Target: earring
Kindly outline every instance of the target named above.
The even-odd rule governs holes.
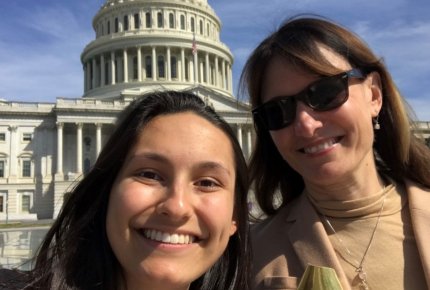
[[[380,130],[381,126],[380,128],[379,118],[379,114],[373,121],[374,125],[374,130]]]

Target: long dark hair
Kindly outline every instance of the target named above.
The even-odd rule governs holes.
[[[322,56],[318,45],[324,45],[346,59],[352,67],[360,68],[367,73],[378,72],[381,78],[383,99],[383,105],[379,115],[381,129],[375,132],[374,152],[379,155],[376,159],[378,170],[400,183],[406,178],[413,180],[425,186],[430,188],[430,151],[421,140],[417,139],[413,133],[414,124],[408,112],[409,108],[400,93],[382,60],[375,55],[363,40],[350,31],[335,23],[319,16],[311,15],[299,15],[284,22],[281,27],[262,41],[250,56],[242,72],[240,89],[242,93],[247,92],[253,108],[259,106],[262,102],[261,95],[265,72],[270,60],[277,56],[283,58],[288,62],[306,71],[322,76],[332,75],[339,73],[339,69],[335,67]],[[250,178],[255,186],[256,198],[263,211],[268,215],[276,214],[277,208],[274,201],[276,193],[281,192],[283,206],[302,193],[304,186],[303,178],[284,161],[273,142],[269,133],[256,127],[257,138],[250,164]]]
[[[106,217],[109,195],[114,181],[129,151],[137,141],[139,134],[150,120],[159,115],[190,111],[204,118],[223,131],[231,141],[235,157],[236,176],[235,185],[235,209],[234,213],[238,226],[237,232],[230,238],[226,251],[212,268],[191,284],[190,290],[248,289],[249,247],[247,202],[248,180],[246,163],[234,133],[228,124],[197,96],[191,93],[170,91],[148,94],[140,97],[131,103],[118,118],[116,128],[103,148],[93,168],[75,187],[66,201],[58,217],[44,239],[37,257],[33,275],[33,282],[27,289],[93,289],[114,290],[124,284],[119,263],[113,253],[106,236]]]

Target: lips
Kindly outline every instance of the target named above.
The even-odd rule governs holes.
[[[156,241],[169,244],[190,244],[197,240],[197,237],[193,236],[194,235],[172,233],[174,234],[155,230],[151,229],[143,229],[142,232],[145,237],[145,238]]]

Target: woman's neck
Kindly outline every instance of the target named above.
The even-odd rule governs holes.
[[[357,175],[340,178],[334,183],[330,184],[323,184],[305,181],[305,189],[317,200],[337,200],[342,201],[349,200],[353,200],[373,195],[381,191],[385,187],[385,183],[382,177],[375,171],[374,173],[368,172],[370,174],[358,176]]]

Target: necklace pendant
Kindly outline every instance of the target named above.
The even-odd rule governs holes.
[[[361,268],[363,267],[360,267],[356,269],[357,274],[359,279],[360,279],[359,288],[362,290],[369,290],[369,288],[367,282],[367,276],[366,272]]]

